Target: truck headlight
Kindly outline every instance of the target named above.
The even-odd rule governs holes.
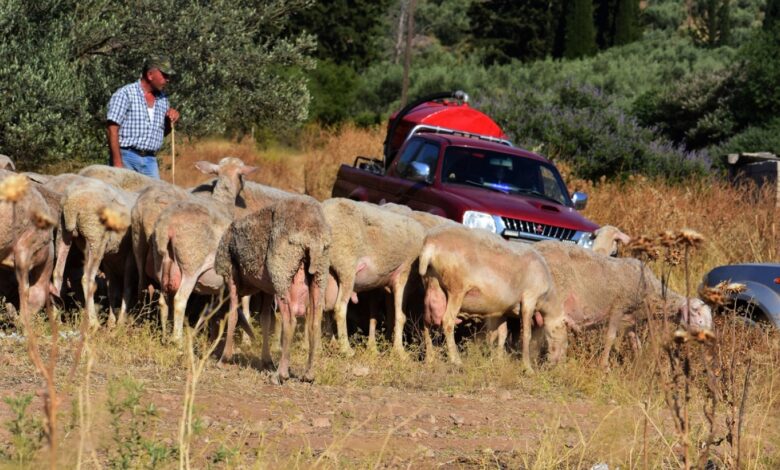
[[[472,228],[478,228],[487,230],[494,233],[497,233],[497,227],[495,219],[491,214],[475,211],[465,211],[463,217],[463,225]]]
[[[593,233],[589,232],[577,232],[573,238],[575,239],[578,245],[584,248],[588,249],[592,249],[594,240]]]

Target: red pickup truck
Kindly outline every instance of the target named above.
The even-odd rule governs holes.
[[[552,163],[540,155],[514,147],[494,120],[466,104],[469,98],[463,92],[430,95],[410,104],[390,118],[383,160],[358,156],[353,166],[341,165],[332,192],[333,196],[377,203],[393,202],[445,217],[472,227],[488,229],[510,240],[531,241],[555,239],[588,247],[592,246],[592,234],[599,226],[578,213],[587,203],[587,196],[576,191],[571,197],[558,171]]]

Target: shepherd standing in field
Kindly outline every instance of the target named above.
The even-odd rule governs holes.
[[[169,106],[168,96],[162,92],[174,74],[170,59],[162,56],[148,58],[144,64],[141,77],[138,81],[126,85],[118,89],[112,96],[108,104],[107,121],[107,133],[110,155],[110,165],[120,168],[125,167],[148,176],[159,179],[159,172],[156,154],[162,146],[164,136],[170,132],[172,125],[179,119],[179,113]]]

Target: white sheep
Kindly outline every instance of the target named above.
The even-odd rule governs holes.
[[[32,314],[43,306],[48,301],[50,293],[50,282],[54,259],[52,239],[52,229],[55,219],[44,199],[26,177],[12,172],[0,169],[0,220],[4,221],[0,226],[0,267],[11,268],[15,274],[19,296],[19,311],[23,324],[27,322]]]
[[[160,303],[161,315],[166,322],[168,308],[172,296],[174,312],[173,338],[177,341],[182,339],[185,308],[190,295],[194,292],[210,295],[219,294],[223,285],[223,280],[214,270],[214,256],[220,239],[232,220],[237,197],[243,186],[243,176],[255,171],[256,167],[247,166],[239,159],[227,156],[217,164],[202,161],[195,165],[203,172],[220,174],[210,195],[194,195],[165,208],[155,222],[151,239],[155,279],[161,287],[161,295],[169,297]]]
[[[394,351],[402,357],[406,356],[403,344],[403,329],[406,319],[403,309],[404,290],[413,264],[419,254],[424,232],[423,226],[411,218],[382,209],[374,205],[340,198],[323,201],[323,210],[332,232],[332,245],[330,255],[332,276],[329,280],[329,291],[335,291],[335,295],[326,295],[326,309],[334,311],[341,351],[348,355],[354,354],[347,337],[346,318],[348,303],[355,293],[380,287],[389,287],[393,294],[395,319],[393,345]]]
[[[96,164],[85,167],[77,173],[78,175],[97,179],[129,192],[138,192],[150,186],[161,185],[165,185],[169,183],[150,177],[126,168],[119,168],[100,164]]]
[[[550,360],[557,363],[566,353],[567,339],[563,313],[547,264],[540,254],[529,245],[507,242],[497,235],[483,230],[446,225],[428,232],[419,259],[419,272],[426,284],[424,327],[427,361],[433,358],[429,327],[442,325],[445,333],[450,362],[461,363],[454,337],[454,328],[459,314],[468,314],[484,318],[501,317],[508,314],[521,315],[523,328],[523,363],[527,370],[531,370],[530,352],[531,322],[535,312],[539,311],[544,322],[545,334],[550,344]]]
[[[61,287],[65,265],[69,251],[74,242],[83,251],[85,256],[82,280],[87,318],[91,327],[99,326],[94,300],[96,288],[96,277],[101,266],[109,281],[109,300],[111,321],[117,321],[113,310],[117,297],[120,297],[119,322],[124,322],[129,301],[131,300],[132,278],[135,271],[134,259],[131,255],[131,243],[128,230],[130,219],[130,212],[137,195],[98,180],[72,175],[65,179],[72,180],[62,192],[62,216],[60,222],[54,278],[55,286],[58,292]]]
[[[694,330],[710,329],[712,320],[710,308],[698,299],[688,299],[670,289],[664,289],[659,280],[645,264],[634,258],[611,258],[574,245],[552,241],[544,241],[534,245],[548,263],[563,308],[567,325],[577,332],[597,325],[609,324],[601,360],[603,367],[608,365],[609,354],[621,323],[626,322],[632,324],[647,314],[648,309],[652,312],[666,308],[664,314],[682,317],[684,325]]]

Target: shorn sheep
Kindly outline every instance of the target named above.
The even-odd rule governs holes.
[[[563,307],[567,325],[576,331],[607,323],[608,327],[601,361],[603,366],[607,366],[610,352],[621,323],[633,324],[648,308],[654,311],[665,305],[667,309],[664,313],[682,318],[685,326],[693,330],[710,329],[712,320],[710,308],[697,298],[688,299],[670,289],[666,289],[666,298],[661,283],[648,267],[637,259],[608,257],[580,247],[555,241],[543,241],[534,245],[547,262]]]
[[[279,382],[289,378],[289,364],[290,346],[295,328],[296,318],[306,313],[308,299],[310,316],[307,320],[309,347],[309,357],[304,379],[313,380],[314,357],[319,347],[323,300],[329,265],[328,256],[331,240],[331,231],[319,203],[308,195],[279,201],[233,222],[222,237],[215,259],[215,271],[224,278],[230,297],[230,309],[224,358],[231,357],[239,296],[253,295],[261,293],[277,298],[282,321],[281,356],[276,376]],[[266,299],[261,315],[263,339],[262,359],[265,364],[271,363],[269,337],[273,314],[270,310],[271,302]]]
[[[161,317],[167,322],[167,312],[173,296],[174,321],[173,340],[182,340],[185,309],[190,296],[194,292],[207,295],[220,294],[224,281],[214,270],[215,253],[220,239],[232,221],[237,197],[243,187],[243,176],[255,171],[256,167],[247,166],[239,159],[227,156],[218,163],[199,162],[195,165],[202,171],[220,175],[210,197],[204,194],[194,195],[167,207],[159,216],[153,230],[152,245],[155,279],[159,282],[162,292],[168,299],[161,303]]]
[[[50,282],[54,257],[52,239],[52,228],[55,221],[44,199],[25,176],[4,170],[0,170],[0,220],[4,221],[0,226],[0,268],[13,268],[18,286],[19,300],[19,311],[23,324],[27,322],[31,314],[39,309],[48,301],[50,293]]]
[[[70,175],[65,181],[71,181],[62,192],[62,213],[57,244],[57,258],[54,277],[55,287],[60,290],[69,250],[74,242],[85,253],[84,270],[82,281],[87,318],[91,327],[99,326],[94,298],[97,287],[96,278],[101,265],[109,281],[109,302],[111,306],[111,319],[116,321],[113,311],[116,299],[120,298],[119,323],[124,321],[132,290],[131,285],[135,268],[129,233],[130,211],[136,199],[136,194],[124,191],[100,180]],[[111,223],[106,223],[109,218]]]
[[[406,357],[403,342],[403,329],[406,319],[403,309],[404,290],[413,264],[419,255],[424,233],[423,227],[412,218],[381,209],[376,205],[339,198],[333,198],[322,203],[326,219],[331,227],[333,240],[330,256],[332,277],[329,281],[329,291],[336,290],[335,299],[332,305],[337,326],[337,333],[342,353],[349,355],[354,354],[348,340],[346,319],[348,303],[355,293],[382,287],[389,287],[393,294],[395,316],[393,342],[394,351],[402,357]],[[335,297],[326,293],[326,300]]]
[[[530,352],[531,324],[535,312],[540,311],[546,337],[550,345],[550,361],[557,362],[564,356],[567,348],[567,338],[562,307],[556,295],[551,274],[544,259],[531,246],[511,243],[490,232],[459,226],[443,226],[428,232],[419,259],[419,272],[426,286],[424,325],[427,361],[433,358],[433,347],[430,337],[430,327],[442,325],[445,334],[450,362],[461,363],[454,336],[454,328],[459,314],[467,314],[485,318],[500,317],[506,314],[521,315],[523,330],[523,364],[527,370],[531,370]]]

